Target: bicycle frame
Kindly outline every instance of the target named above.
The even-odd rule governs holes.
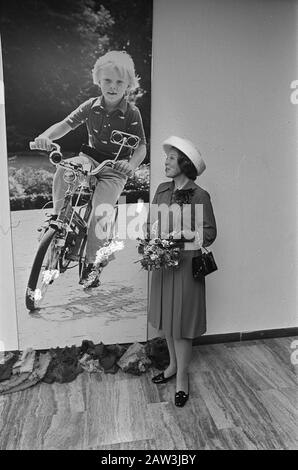
[[[81,264],[84,260],[83,254],[86,242],[88,229],[88,225],[92,210],[92,201],[94,192],[94,188],[90,183],[90,178],[87,185],[89,192],[87,203],[80,207],[78,205],[84,188],[86,185],[83,181],[77,186],[74,184],[80,175],[89,178],[97,175],[106,166],[113,166],[118,159],[124,146],[132,151],[136,149],[140,141],[138,136],[115,130],[111,134],[111,142],[119,146],[119,150],[113,160],[106,159],[94,169],[90,171],[84,170],[80,164],[63,161],[59,144],[53,143],[53,149],[49,156],[51,163],[57,167],[65,168],[64,176],[68,170],[68,175],[64,179],[69,184],[65,194],[63,206],[58,215],[57,219],[50,222],[50,226],[57,230],[57,234],[55,238],[55,248],[59,250],[59,266],[60,272],[64,272],[69,265],[65,266],[63,261],[66,260],[68,264],[72,261],[79,261]],[[72,206],[72,200],[78,188],[79,189],[75,204]],[[30,141],[30,147],[32,150],[36,149],[35,143]],[[81,209],[86,208],[83,217],[81,215]]]
[[[88,229],[88,224],[92,210],[92,201],[94,189],[90,189],[87,202],[82,206],[78,206],[81,195],[84,188],[84,185],[79,186],[79,189],[74,206],[72,204],[74,195],[78,188],[69,186],[65,194],[63,206],[58,215],[57,219],[51,222],[50,226],[57,229],[56,245],[60,248],[61,251],[60,256],[65,256],[65,260],[72,261],[80,261],[82,257],[82,253],[84,246],[84,242],[86,238]],[[83,217],[81,213],[84,208],[85,209]],[[60,271],[61,269],[62,263],[60,263]]]

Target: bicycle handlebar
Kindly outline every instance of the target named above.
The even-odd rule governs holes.
[[[118,145],[118,146],[130,148],[131,150],[135,150],[138,146],[141,139],[136,135],[123,132],[124,131],[113,130],[110,139],[111,143]]]
[[[131,149],[131,150],[135,150],[139,144],[140,140],[138,136],[120,131],[114,130],[111,135],[111,142],[118,145],[120,148],[114,160],[105,160],[92,170],[91,171],[83,170],[80,165],[74,164],[70,162],[66,162],[62,160],[62,156],[61,147],[56,143],[52,142],[52,147],[51,152],[49,156],[50,162],[54,165],[59,165],[65,168],[68,168],[74,171],[80,172],[86,176],[94,176],[98,174],[104,167],[108,165],[113,166],[118,158],[119,155],[123,147],[127,147]],[[39,150],[39,149],[34,141],[30,141],[29,146],[31,150]]]

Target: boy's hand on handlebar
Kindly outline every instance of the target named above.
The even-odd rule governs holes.
[[[36,146],[39,150],[48,151],[48,152],[52,150],[52,142],[48,137],[41,135],[37,137],[36,137],[34,141],[36,145]]]
[[[116,161],[114,165],[114,169],[122,173],[127,176],[131,176],[133,174],[134,170],[132,166],[129,162],[124,160],[119,160],[121,161]]]

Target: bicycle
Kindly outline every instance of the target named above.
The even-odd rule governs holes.
[[[129,148],[133,152],[137,147],[140,140],[138,136],[120,131],[114,130],[110,139],[112,143],[119,145],[119,150],[113,160],[107,159],[100,163],[97,167],[90,171],[84,169],[83,165],[65,161],[59,145],[53,143],[49,158],[50,162],[57,167],[61,166],[65,169],[63,177],[68,186],[65,193],[63,206],[56,218],[44,226],[39,237],[39,245],[32,266],[26,290],[25,301],[27,309],[31,311],[38,309],[46,294],[48,288],[59,276],[67,270],[79,266],[79,280],[81,276],[85,261],[85,250],[88,233],[88,225],[92,210],[92,200],[96,184],[94,177],[100,173],[104,167],[109,166],[113,167],[118,158],[123,147]],[[30,150],[36,150],[35,142],[29,142]],[[111,228],[115,222],[117,217],[117,206],[116,208]],[[84,194],[85,198],[83,205],[79,205]],[[75,196],[75,205],[72,204]],[[77,264],[71,266],[71,262]]]

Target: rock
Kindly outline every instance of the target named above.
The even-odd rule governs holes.
[[[79,362],[82,368],[87,372],[91,374],[91,373],[95,373],[102,372],[102,368],[98,359],[93,359],[89,354],[85,353],[83,357],[79,360]]]
[[[151,361],[153,367],[163,371],[169,364],[170,360],[166,340],[163,338],[158,337],[148,341],[145,347],[146,353],[148,357]]]
[[[136,375],[140,375],[146,371],[150,367],[151,363],[150,359],[146,355],[145,347],[139,343],[135,343],[130,346],[117,363],[120,368],[124,371]]]

